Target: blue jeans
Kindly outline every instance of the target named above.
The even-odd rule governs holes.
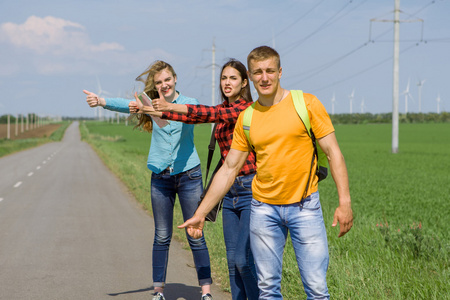
[[[255,259],[256,268],[258,276],[258,284],[261,291],[260,299],[283,299],[280,290],[283,254],[287,236],[289,230],[302,281],[308,299],[329,299],[329,295],[326,280],[326,275],[329,259],[327,239],[318,192],[316,192],[299,203],[288,205],[270,205],[252,199],[252,205],[250,227],[250,236],[251,246]]]
[[[203,189],[202,182],[202,177],[200,165],[183,173],[172,175],[167,171],[158,174],[152,173],[151,180],[151,195],[152,207],[155,225],[155,234],[153,246],[153,275],[154,287],[163,287],[166,280],[167,267],[169,252],[169,248],[172,236],[173,228],[173,210],[177,193],[179,199],[183,217],[185,221],[193,216],[198,204]],[[200,286],[212,283],[211,274],[209,252],[203,235],[200,239],[194,239],[186,233],[189,244],[192,251],[195,265]]]
[[[259,290],[257,284],[257,279],[253,256],[250,247],[250,243],[249,230],[252,194],[251,185],[255,173],[243,176],[237,177],[234,183],[224,198],[222,214],[223,220],[223,230],[227,254],[227,258],[232,299],[237,300],[253,299],[257,300],[259,295]]]

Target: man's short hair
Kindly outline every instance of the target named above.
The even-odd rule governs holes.
[[[268,46],[261,46],[252,50],[249,54],[247,58],[247,63],[249,71],[250,69],[250,60],[259,61],[265,60],[271,58],[275,58],[277,63],[277,67],[280,68],[281,65],[280,60],[280,56],[276,50]]]

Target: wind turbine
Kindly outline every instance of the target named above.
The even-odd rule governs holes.
[[[437,114],[440,114],[440,104],[441,100],[440,95],[439,93],[436,100],[437,102]]]
[[[363,114],[364,113],[365,101],[364,97],[362,98],[361,107],[361,113]]]
[[[419,96],[418,100],[419,108],[419,113],[421,113],[422,112],[421,107],[421,93],[422,87],[425,82],[425,80],[420,80],[419,78],[419,83],[418,81],[417,85],[419,88]]]
[[[100,84],[100,82],[98,76],[96,76],[97,82],[97,95],[98,97],[102,97],[102,95],[110,95],[110,93],[108,92],[103,90]],[[99,120],[102,120],[102,110],[100,106],[97,106],[97,115]]]
[[[352,107],[354,96],[355,90],[354,88],[352,92],[350,96],[349,94],[350,104],[350,114],[352,114]]]
[[[402,95],[405,95],[405,114],[409,113],[408,112],[408,98],[410,97],[412,101],[413,99],[413,98],[410,92],[409,91],[410,84],[410,80],[408,80],[408,83],[406,88],[405,91],[403,91]]]

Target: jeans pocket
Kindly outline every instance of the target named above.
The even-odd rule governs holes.
[[[245,190],[247,191],[251,191],[252,189],[252,182],[255,174],[250,174],[241,178],[241,180],[239,182],[239,186]]]
[[[241,182],[240,186],[245,190],[247,191],[251,191],[252,189],[252,180],[247,180],[249,181],[245,181]]]
[[[317,191],[306,198],[302,200],[302,206],[301,204],[302,209],[314,211],[319,209],[321,208],[319,195]]]
[[[252,197],[251,204],[253,206],[260,206],[264,203],[262,202],[261,202],[253,198]]]
[[[162,173],[156,174],[158,173],[152,172],[151,177],[153,179],[162,179],[162,175],[163,177]]]
[[[186,171],[187,176],[188,174],[189,179],[194,180],[202,179],[202,175],[201,168],[202,167],[198,166],[190,170]]]

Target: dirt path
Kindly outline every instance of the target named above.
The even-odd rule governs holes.
[[[10,124],[10,136],[11,140],[23,139],[32,138],[39,138],[48,137],[62,125],[60,124],[50,124],[37,128],[30,128],[27,132],[24,125],[24,131],[22,134],[20,123],[18,129],[18,134],[19,135],[15,136],[16,129],[15,128],[15,124]],[[0,139],[7,138],[7,124],[0,124]]]

